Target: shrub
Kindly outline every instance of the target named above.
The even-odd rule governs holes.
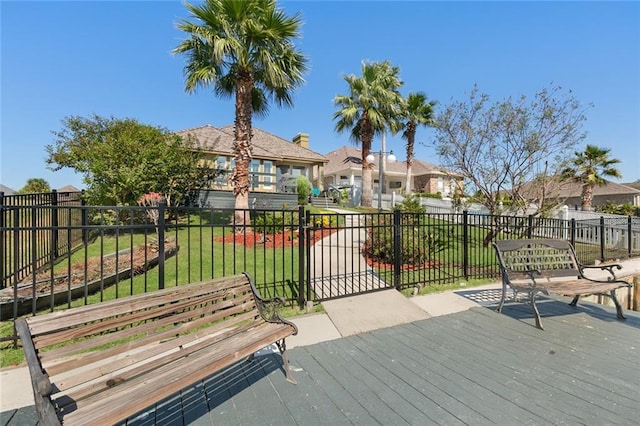
[[[410,193],[409,195],[405,196],[403,202],[395,206],[395,209],[399,210],[404,213],[426,213],[426,208],[422,205],[419,197]]]
[[[440,228],[424,225],[415,225],[413,221],[403,221],[402,232],[400,240],[400,265],[422,266],[430,260],[434,259],[436,255],[449,247],[449,240]],[[378,226],[374,226],[369,230],[367,239],[363,247],[363,254],[369,259],[386,264],[395,264],[393,227],[383,221]]]
[[[321,215],[323,216],[315,216],[313,220],[313,224],[315,228],[326,228],[330,226],[330,217],[325,215]]]
[[[298,203],[301,205],[306,205],[312,192],[312,186],[310,182],[307,177],[303,175],[299,175],[296,181],[297,185]]]
[[[252,219],[252,226],[255,231],[270,234],[276,234],[284,232],[286,230],[292,230],[297,228],[298,224],[298,213],[285,211],[283,212],[270,211],[266,212],[261,212],[256,214]]]

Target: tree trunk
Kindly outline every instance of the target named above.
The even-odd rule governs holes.
[[[589,184],[584,184],[582,188],[581,203],[581,207],[583,211],[591,211],[592,209],[593,190],[593,186]]]
[[[412,186],[411,182],[412,174],[412,166],[414,155],[414,151],[415,137],[416,127],[415,123],[411,122],[408,124],[407,135],[406,155],[407,167],[406,176],[405,193],[410,194],[412,191]]]
[[[251,142],[252,132],[252,114],[251,91],[253,84],[253,80],[251,75],[241,75],[238,79],[236,90],[234,141],[233,147],[234,153],[235,166],[232,177],[233,190],[235,198],[235,218],[234,222],[237,231],[250,231],[246,226],[250,221],[248,212],[249,206],[249,167],[252,157],[252,146]]]
[[[369,120],[367,111],[365,111],[361,120],[361,127],[360,131],[362,150],[362,200],[361,205],[364,207],[372,207],[373,192],[372,181],[372,165],[367,162],[366,157],[369,155],[373,138],[373,129]],[[379,171],[379,176],[381,175],[381,171]],[[381,183],[379,177],[379,185]]]

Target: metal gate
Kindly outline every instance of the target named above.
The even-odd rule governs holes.
[[[372,232],[388,233],[393,239],[394,230],[392,213],[369,213],[365,214],[355,213],[338,214],[308,214],[306,232],[306,264],[307,300],[320,301],[386,289],[394,286],[394,266],[389,264],[371,263],[363,253],[370,249]]]

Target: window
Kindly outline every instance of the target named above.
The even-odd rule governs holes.
[[[258,188],[260,183],[260,177],[259,173],[260,169],[260,161],[258,160],[251,160],[249,173],[250,171],[250,176],[251,188],[252,190]]]
[[[223,156],[218,156],[215,162],[215,166],[217,170],[224,170],[224,172],[217,174],[215,178],[215,183],[214,181],[216,187],[222,187],[226,186],[231,175],[230,174],[231,172],[227,170],[226,164],[227,158]]]
[[[398,181],[391,181],[393,182],[389,182],[389,188],[392,189],[398,189],[402,188],[402,182]]]
[[[306,176],[307,174],[306,167],[300,166],[294,166],[292,171],[292,175],[295,177],[302,175]]]
[[[272,188],[273,178],[273,162],[268,160],[264,160],[263,163],[263,187],[266,189],[270,189]]]

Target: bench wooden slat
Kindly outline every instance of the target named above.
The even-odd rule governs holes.
[[[133,350],[113,355],[89,366],[81,365],[82,371],[72,376],[66,375],[62,378],[57,378],[52,373],[50,377],[55,381],[59,390],[63,391],[100,378],[99,383],[92,383],[91,387],[94,393],[103,389],[109,380],[122,381],[132,378],[177,359],[187,357],[192,353],[207,347],[223,343],[223,341],[235,335],[257,327],[261,323],[250,323],[231,330],[218,330],[219,334],[212,333],[209,329],[205,329],[201,332],[184,336],[162,343],[150,345],[145,348],[135,348],[143,350]]]
[[[183,298],[188,298],[192,294],[203,294],[207,292],[214,292],[227,289],[231,291],[236,287],[243,287],[247,285],[246,276],[244,280],[240,274],[227,283],[224,278],[189,284],[189,286],[179,286],[170,288],[100,303],[99,309],[96,304],[83,306],[63,311],[57,311],[46,315],[27,318],[32,335],[39,335],[74,326],[83,324],[94,319],[96,309],[114,316],[121,315],[166,303]]]
[[[511,287],[517,291],[528,293],[538,328],[543,328],[535,302],[536,293],[541,292],[547,294],[551,293],[566,296],[573,296],[572,306],[576,305],[580,296],[587,296],[596,294],[610,297],[615,304],[618,319],[624,319],[622,308],[616,297],[615,291],[619,288],[632,286],[629,282],[617,280],[613,270],[614,266],[620,270],[621,265],[598,265],[603,270],[607,270],[611,276],[607,281],[590,279],[585,276],[583,271],[587,267],[579,263],[576,257],[574,248],[568,241],[548,239],[520,239],[498,241],[493,244],[499,263],[502,279],[502,295],[497,311],[501,312],[506,296],[507,287]]]
[[[79,368],[97,364],[96,369],[91,374],[97,373],[97,368],[105,369],[112,371],[116,368],[120,368],[116,364],[108,365],[104,360],[113,357],[118,357],[122,366],[133,364],[146,357],[151,357],[175,347],[179,347],[200,338],[203,333],[215,334],[222,330],[229,329],[233,331],[238,331],[243,327],[239,324],[255,325],[259,322],[253,320],[253,313],[250,312],[244,315],[233,318],[235,322],[224,321],[212,326],[188,334],[178,333],[172,330],[167,332],[131,342],[104,350],[98,351],[82,356],[74,357],[68,360],[54,360],[50,363],[43,361],[43,365],[51,377]],[[60,388],[76,385],[56,382]],[[222,340],[225,336],[219,336],[218,339]]]
[[[177,333],[184,333],[213,321],[218,321],[229,315],[237,315],[246,310],[246,306],[229,303],[223,303],[228,308],[222,312],[217,312],[212,315],[203,315],[207,310],[203,308],[173,316],[168,316],[158,320],[127,328],[112,333],[94,336],[88,340],[84,340],[41,353],[40,357],[42,364],[46,363],[51,366],[63,362],[65,358],[74,358],[81,357],[85,360],[91,360],[91,354],[86,353],[101,346],[121,341],[121,345],[133,345],[138,344],[143,345],[146,341],[161,340]],[[145,334],[149,335],[134,342],[126,342],[126,339],[138,335]],[[179,324],[161,332],[154,332],[160,327],[166,327],[172,324]],[[251,295],[247,295],[244,300],[248,302]],[[100,352],[106,354],[111,351],[107,349]],[[256,316],[252,311],[247,317]],[[199,318],[194,320],[191,318]]]
[[[65,416],[65,421],[71,424],[113,424],[142,410],[157,401],[169,396],[191,384],[204,379],[210,375],[225,368],[267,346],[273,341],[288,335],[289,331],[275,325],[271,331],[266,327],[264,332],[257,338],[251,335],[237,336],[231,350],[222,347],[218,347],[211,351],[202,351],[189,358],[189,363],[181,363],[177,361],[154,370],[154,374],[134,379],[127,386],[126,391],[116,386],[86,399],[75,402],[76,410]],[[105,398],[110,404],[104,403]]]
[[[261,298],[248,274],[205,281],[49,314],[17,320],[17,329],[21,339],[30,344],[23,344],[30,369],[38,413],[43,424],[55,424],[55,412],[66,424],[109,423],[118,422],[189,385],[234,363],[273,343],[278,343],[288,381],[295,382],[290,375],[286,351],[285,338],[298,332],[294,324],[280,318],[277,312],[277,300],[266,301]],[[55,403],[49,395],[52,390]]]
[[[129,315],[112,316],[96,309],[96,315],[82,327],[76,326],[72,328],[61,329],[56,332],[34,337],[34,342],[39,349],[59,343],[87,337],[124,327],[136,325],[145,321],[154,322],[159,318],[174,316],[176,312],[180,312],[191,306],[205,304],[211,309],[220,310],[228,308],[242,302],[247,302],[253,299],[250,292],[233,300],[221,301],[221,293],[214,293],[207,297],[202,297],[195,299],[190,299],[176,303],[168,303],[155,307],[150,307],[144,311],[138,312],[133,312]],[[121,335],[113,336],[111,340],[120,339]],[[203,312],[192,312],[196,314],[202,315]],[[215,305],[210,302],[219,302],[219,305]],[[128,334],[124,330],[123,335]]]

